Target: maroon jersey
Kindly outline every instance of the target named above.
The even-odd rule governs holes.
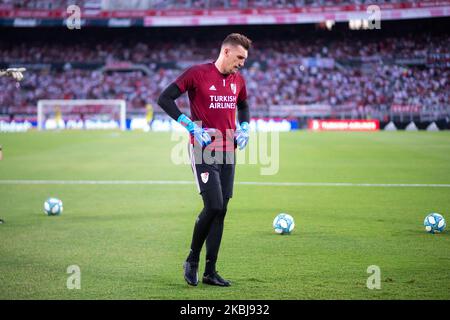
[[[229,145],[234,151],[234,137],[237,103],[247,99],[247,95],[245,82],[242,76],[237,72],[233,74],[221,74],[213,62],[189,67],[175,82],[182,93],[188,92],[190,103],[191,117],[192,121],[201,121],[202,128],[213,128],[220,131],[221,135],[214,134],[215,140],[212,145],[217,149],[223,145],[227,145],[226,150],[230,151]],[[191,137],[191,143],[193,143],[193,137]],[[229,141],[226,143],[222,142]]]

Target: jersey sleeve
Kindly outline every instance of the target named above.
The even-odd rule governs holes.
[[[191,67],[186,70],[176,79],[174,83],[177,85],[181,92],[182,93],[186,92],[194,87],[194,80],[196,72],[195,67]]]
[[[241,84],[242,82],[241,88],[238,95],[237,101],[238,103],[246,100],[247,98],[247,93],[245,81],[241,76]]]

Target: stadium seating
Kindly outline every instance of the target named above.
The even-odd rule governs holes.
[[[447,61],[450,54],[450,37],[446,35],[434,36],[423,34],[409,34],[402,36],[366,39],[361,36],[330,40],[321,37],[302,40],[259,41],[251,51],[249,60],[242,72],[246,78],[252,112],[264,116],[273,105],[320,104],[330,105],[336,112],[351,112],[352,116],[377,117],[382,113],[399,110],[439,110],[450,106],[450,68],[430,63],[432,57],[437,55]],[[96,41],[88,39],[84,42],[68,43],[41,41],[12,44],[0,43],[0,63],[51,65],[60,67],[29,69],[20,90],[8,79],[0,79],[0,114],[34,114],[37,100],[50,98],[79,99],[122,98],[127,100],[129,112],[145,112],[145,104],[152,103],[157,114],[160,110],[155,103],[160,92],[186,67],[195,63],[210,61],[217,56],[217,43],[212,41],[198,42],[187,38],[185,42],[149,41],[118,38],[114,41]],[[112,65],[123,62],[144,65],[150,72],[133,71],[129,72],[102,73],[96,65]],[[183,98],[179,102],[182,109],[188,108],[187,99]]]
[[[410,0],[318,0],[229,0],[154,0],[150,1],[136,1],[129,3],[122,1],[108,1],[108,10],[113,10],[134,9],[129,5],[134,5],[136,10],[149,9],[165,10],[174,9],[222,9],[237,8],[241,9],[248,8],[292,8],[347,5],[368,4],[403,3],[412,3],[418,1]],[[47,10],[60,9],[65,9],[67,6],[75,3],[82,8],[101,8],[103,2],[99,0],[83,0],[81,1],[65,0],[2,0],[1,8],[30,9],[43,9]]]

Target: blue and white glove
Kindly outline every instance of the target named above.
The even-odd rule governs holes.
[[[236,132],[235,131],[236,142],[240,150],[244,149],[248,143],[249,139],[249,126],[248,122],[242,122],[240,125],[240,126]]]
[[[204,147],[208,145],[212,142],[211,137],[202,127],[200,127],[188,117],[184,114],[182,114],[178,117],[177,122],[184,126],[189,132],[198,142],[200,144]]]
[[[7,75],[5,76],[9,76],[13,78],[17,81],[21,81],[23,78],[24,77],[23,74],[26,70],[25,68],[9,68],[5,70],[0,70],[0,76]]]

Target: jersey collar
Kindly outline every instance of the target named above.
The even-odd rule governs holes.
[[[229,77],[232,74],[224,74],[220,72],[217,68],[215,64],[216,60],[212,61],[214,62],[211,62],[213,69],[220,75],[225,78]]]

